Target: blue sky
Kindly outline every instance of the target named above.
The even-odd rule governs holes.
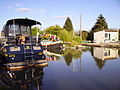
[[[82,29],[86,30],[90,30],[96,22],[96,20],[100,14],[104,14],[102,15],[106,18],[106,22],[108,23],[109,28],[120,28],[120,0],[0,0],[0,28],[1,30],[4,24],[5,24],[7,20],[15,18],[26,18],[34,19],[41,22],[42,24],[42,29],[44,29],[52,25],[54,25],[59,24],[62,28],[65,22],[66,18],[66,17],[70,17],[75,30],[79,30],[80,22],[80,14],[82,14]]]

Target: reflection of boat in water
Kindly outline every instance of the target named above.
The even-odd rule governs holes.
[[[48,55],[52,55],[60,57],[62,56],[62,54],[58,54],[53,52],[48,51],[44,51],[44,53]]]
[[[44,75],[43,68],[39,67],[29,67],[31,68],[26,68],[21,70],[15,71],[8,71],[6,70],[0,71],[1,75],[0,73],[0,89],[4,90],[8,89],[6,90],[33,90],[38,89],[36,90],[41,90],[43,75]]]
[[[1,43],[2,46],[0,50],[2,52],[1,54],[2,60],[1,58],[0,62],[8,66],[8,68],[14,69],[15,68],[23,68],[29,66],[34,66],[36,64],[47,65],[46,61],[45,60],[45,55],[43,54],[43,50],[42,45],[38,44],[39,40],[38,38],[34,39],[33,40],[31,28],[34,25],[41,25],[41,23],[33,20],[27,19],[10,19],[12,20],[8,20],[2,32],[3,32],[5,37],[4,38],[2,42]]]
[[[44,53],[46,56],[46,60],[49,61],[56,61],[58,57],[59,58],[63,56],[63,51],[60,49],[46,49],[45,51],[44,49]]]
[[[55,49],[50,48],[45,50],[47,50],[47,51],[58,54],[63,55],[63,50],[54,48]]]

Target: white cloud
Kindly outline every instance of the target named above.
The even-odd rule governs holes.
[[[27,12],[33,10],[30,8],[18,8],[14,10],[16,11],[23,12]]]

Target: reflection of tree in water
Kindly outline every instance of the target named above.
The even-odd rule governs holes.
[[[76,58],[81,58],[82,54],[82,51],[78,50],[76,50],[66,49],[64,52],[64,58],[66,62],[67,65],[69,66],[71,63],[74,57],[74,60],[78,59]]]
[[[72,61],[72,53],[68,52],[68,53],[64,55],[65,60],[67,65],[69,66]]]
[[[90,50],[91,54],[93,57],[96,63],[97,67],[101,70],[105,64],[105,61],[98,59],[94,57],[94,47],[91,47]]]
[[[1,73],[0,76],[0,88],[2,88],[10,90],[35,90],[33,89],[38,88],[39,90],[41,89],[42,81],[44,73],[43,72],[43,68],[38,67],[34,67],[32,68],[28,68],[23,70],[15,71],[6,71],[8,70],[4,71],[6,70],[0,72]]]
[[[89,51],[90,51],[92,56],[94,56],[93,53],[94,55],[93,47],[90,47]]]
[[[94,57],[94,59],[96,62],[96,64],[100,71],[102,69],[105,64],[105,61],[98,59]]]
[[[118,54],[120,57],[120,49],[118,49]]]
[[[83,47],[82,52],[86,52],[90,50],[90,48],[88,47],[85,48],[84,49]]]

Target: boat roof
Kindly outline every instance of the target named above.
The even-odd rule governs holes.
[[[19,25],[32,26],[37,24],[41,25],[41,23],[37,21],[25,18],[26,19],[21,18],[19,19],[14,19],[8,20],[6,24],[7,26],[11,24],[12,24],[16,23],[14,24]]]

